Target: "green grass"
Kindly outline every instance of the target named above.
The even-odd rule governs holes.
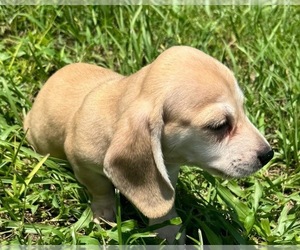
[[[165,244],[154,236],[152,227],[147,227],[147,221],[123,196],[119,197],[121,214],[118,225],[97,225],[92,222],[88,198],[83,187],[78,184],[67,162],[36,154],[24,139],[22,124],[23,117],[30,108],[35,96],[47,78],[58,69],[67,64],[80,61],[97,64],[127,74],[133,73],[151,61],[168,47],[179,44],[193,46],[217,58],[233,70],[245,94],[247,111],[251,120],[265,134],[275,151],[275,156],[269,165],[249,178],[226,181],[211,176],[197,168],[182,167],[177,187],[177,207],[187,233],[187,244],[300,244],[300,170],[299,157],[300,43],[300,6],[148,6],[0,6],[0,244]]]

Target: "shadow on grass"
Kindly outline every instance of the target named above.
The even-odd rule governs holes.
[[[196,193],[192,186],[192,183],[187,181],[185,177],[178,179],[176,191],[176,205],[177,211],[182,220],[183,226],[185,228],[187,237],[186,242],[187,245],[203,244],[206,245],[236,245],[234,244],[250,245],[255,243],[248,239],[246,231],[241,223],[238,219],[237,213],[231,208],[226,206],[220,202],[220,198],[216,195],[212,195],[208,197],[199,196],[200,190]],[[122,216],[122,221],[131,220],[135,220],[137,224],[137,231],[147,229],[148,225],[147,224],[148,219],[143,216],[124,196],[121,196]],[[202,178],[209,182],[214,186],[215,178],[201,171]],[[153,244],[152,239],[149,244]]]

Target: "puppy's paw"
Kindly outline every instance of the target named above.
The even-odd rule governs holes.
[[[104,222],[112,226],[114,226],[115,216],[115,214],[105,210],[101,210],[99,211],[93,212],[93,222],[98,223],[96,224],[101,224],[101,222]]]
[[[185,231],[181,232],[180,238],[176,242],[176,237],[181,227],[181,225],[175,226],[177,225],[170,225],[156,230],[157,234],[158,232],[158,237],[162,239],[166,239],[169,244],[173,244],[184,245],[185,243]]]
[[[96,199],[92,201],[91,208],[93,212],[93,221],[96,223],[100,224],[101,221],[110,222],[114,222],[115,220],[115,200],[110,198],[108,199],[99,199],[99,197],[96,201]]]

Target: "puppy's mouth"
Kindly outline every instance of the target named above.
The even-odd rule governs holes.
[[[216,169],[206,169],[204,170],[211,174],[215,176],[222,177],[222,178],[226,178],[226,174],[223,172]]]
[[[214,168],[210,167],[202,167],[203,170],[214,176],[220,177],[224,179],[228,179],[233,178],[229,176],[228,173],[226,173],[222,171],[219,169]]]
[[[239,167],[235,167],[237,168],[234,168],[232,173],[230,177],[233,178],[241,178],[249,176],[252,174],[253,174],[258,171],[261,167],[249,167],[245,168]]]
[[[258,162],[254,164],[245,163],[236,165],[232,163],[231,162],[230,167],[226,168],[207,167],[203,167],[204,170],[213,175],[224,179],[241,178],[249,176],[254,173],[261,169],[264,166]]]

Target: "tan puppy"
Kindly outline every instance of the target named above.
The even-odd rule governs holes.
[[[272,158],[273,152],[265,139],[246,117],[243,108],[243,95],[231,71],[217,60],[194,48],[180,46],[167,49],[152,63],[131,76],[126,77],[100,67],[82,63],[72,64],[61,69],[50,78],[40,92],[26,118],[24,127],[28,132],[28,140],[40,154],[50,153],[52,156],[67,159],[73,167],[76,177],[88,190],[92,196],[92,208],[95,219],[101,217],[107,220],[113,220],[115,207],[114,186],[120,190],[153,224],[177,216],[174,206],[175,186],[180,165],[196,165],[212,173],[226,177],[244,177],[260,169]],[[172,242],[179,228],[173,226],[159,230],[159,236]]]

